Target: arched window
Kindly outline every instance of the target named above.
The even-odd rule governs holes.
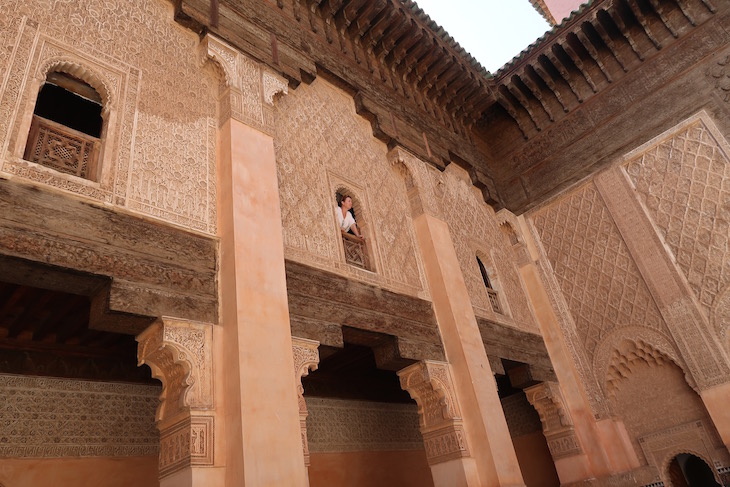
[[[483,281],[485,285],[490,303],[494,312],[496,313],[503,314],[499,299],[497,292],[493,287],[486,268],[483,263],[481,259],[477,256],[476,258]]]
[[[35,107],[29,135],[24,154],[25,159],[51,168],[57,171],[96,181],[98,173],[97,164],[101,147],[100,141],[103,127],[101,96],[93,87],[84,81],[69,74],[59,71],[50,71],[39,92]]]
[[[362,208],[358,199],[347,188],[341,187],[335,191],[335,201],[336,205],[335,212],[341,233],[345,258],[347,263],[367,270],[372,270],[370,253],[368,248],[366,234],[366,225],[362,213]],[[345,215],[342,214],[343,205],[345,205]]]

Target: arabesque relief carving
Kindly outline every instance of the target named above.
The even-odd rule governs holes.
[[[3,392],[3,398],[0,402],[0,422],[3,426],[0,435],[0,458],[114,457],[154,455],[158,452],[159,436],[154,426],[154,415],[160,391],[159,385],[130,384],[1,374],[0,379],[0,388]]]
[[[725,103],[730,103],[730,55],[725,55],[717,63],[711,66],[707,73],[710,78],[711,82],[713,82],[718,94]]]
[[[573,421],[565,404],[559,384],[555,382],[545,382],[524,390],[529,402],[534,406],[539,415],[550,452],[554,460],[579,454],[583,452],[575,432]]]
[[[302,383],[302,377],[308,376],[309,372],[317,369],[319,362],[319,342],[312,340],[296,337],[292,337],[292,349],[294,361],[294,373],[297,389],[301,434],[305,465],[309,466],[310,460],[309,448],[307,438],[307,421],[308,413],[306,401],[303,395],[304,391]]]
[[[138,336],[138,363],[149,365],[153,376],[162,382],[163,386],[156,418],[161,433],[160,446],[160,476],[165,477],[183,468],[195,466],[209,466],[213,464],[214,425],[213,394],[212,325],[169,318],[162,318]]]
[[[677,264],[682,271],[708,318],[719,295],[730,283],[730,255],[727,251],[730,240],[730,222],[726,216],[730,199],[730,158],[728,154],[729,146],[708,118],[701,116],[660,139],[625,163],[625,169],[647,211],[673,255]]]
[[[418,405],[419,422],[429,464],[435,464],[470,455],[462,422],[460,409],[455,393],[449,365],[443,362],[423,361],[412,365],[398,372],[400,379],[401,387],[408,392]]]
[[[272,136],[274,129],[274,96],[279,93],[288,94],[288,84],[284,79],[214,35],[208,33],[202,40],[199,48],[202,62],[213,61],[223,75],[219,89],[219,125],[225,123],[230,117]]]
[[[387,147],[373,136],[369,123],[357,115],[352,97],[318,77],[309,85],[303,84],[277,102],[276,133],[274,137],[286,258],[413,296],[427,297],[425,277],[416,243],[411,214],[402,180],[387,160]],[[334,211],[336,206],[334,191],[339,185],[358,190],[357,197],[365,207],[369,236],[366,243],[373,258],[370,266],[378,272],[371,272],[346,264],[340,250],[341,236],[336,226]]]

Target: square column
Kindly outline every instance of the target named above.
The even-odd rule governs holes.
[[[222,361],[225,393],[224,412],[226,439],[226,484],[250,487],[283,486],[305,487],[306,480],[296,388],[292,375],[294,365],[287,298],[281,216],[273,138],[273,96],[288,89],[285,81],[223,42],[208,34],[201,45],[203,58],[215,61],[225,77],[219,104],[218,159],[218,206],[221,260],[220,289],[223,334]]]

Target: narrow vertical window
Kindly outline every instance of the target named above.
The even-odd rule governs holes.
[[[93,180],[97,180],[98,170],[97,164],[101,147],[101,137],[103,125],[102,112],[102,101],[98,92],[86,82],[63,72],[54,71],[49,73],[38,95],[24,155],[25,159],[67,174]]]
[[[480,258],[477,256],[476,258],[483,281],[485,285],[490,303],[494,312],[496,313],[503,314],[498,295],[496,290],[492,286],[487,270]]]
[[[367,270],[371,270],[370,259],[366,242],[366,237],[364,233],[364,226],[362,219],[358,220],[356,215],[361,212],[360,206],[346,190],[338,190],[335,195],[336,203],[335,213],[342,237],[345,259],[347,263]]]

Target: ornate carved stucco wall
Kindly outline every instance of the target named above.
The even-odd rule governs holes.
[[[425,447],[420,433],[417,408],[415,404],[393,404],[324,398],[305,397],[309,415],[307,419],[307,433],[310,451],[315,452],[385,451],[402,450],[421,450]]]
[[[0,6],[3,14],[0,18],[0,160],[0,174],[7,173],[59,188],[105,203],[119,206],[212,235],[216,232],[215,160],[217,77],[211,68],[202,68],[197,49],[199,41],[196,35],[174,22],[172,4],[163,1],[113,0],[104,2],[60,0],[30,4],[19,0],[4,0]],[[45,78],[45,72],[60,63],[74,68],[81,66],[95,77],[108,93],[107,105],[109,109],[100,180],[93,182],[67,175],[21,160],[38,88]]]
[[[159,403],[160,387],[154,386],[26,376],[0,375],[0,388],[3,398],[0,402],[0,457],[10,458],[55,457],[110,457],[156,455],[159,450],[159,435],[155,426],[155,411]]]
[[[704,379],[713,369],[692,365],[712,354],[706,345],[726,347],[728,312],[725,295],[730,282],[730,251],[728,247],[728,213],[730,202],[730,175],[727,143],[708,114],[702,111],[616,160],[612,167],[566,191],[528,215],[545,264],[543,275],[554,293],[553,298],[567,342],[597,415],[608,411],[624,420],[640,457],[654,467],[652,449],[665,448],[657,438],[668,435],[664,443],[676,441],[674,429],[700,420],[713,445],[719,441],[697,391],[728,378]],[[670,300],[655,276],[658,271],[687,284],[688,303],[699,310],[696,320],[675,320]],[[669,273],[646,264],[647,252],[666,252]],[[631,201],[623,206],[608,188],[626,188]],[[634,226],[626,224],[639,218],[649,223],[633,234]],[[720,352],[712,356],[717,368],[727,367]],[[629,212],[632,207],[640,208],[638,214]],[[650,449],[641,437],[653,442]]]
[[[425,279],[417,248],[403,182],[389,164],[386,157],[387,147],[373,137],[369,123],[357,114],[352,98],[320,77],[310,85],[302,85],[278,101],[274,142],[277,161],[285,250],[287,258],[383,286],[399,292],[426,297]],[[340,236],[335,219],[335,188],[346,186],[362,204],[365,213],[356,217],[367,222],[368,245],[372,246],[376,272],[368,272],[346,264],[340,254]]]
[[[730,309],[728,305],[730,288],[730,147],[707,116],[699,116],[691,119],[629,155],[624,166],[637,194],[691,288],[707,319],[712,321],[714,331],[720,339],[726,336],[730,322]]]

